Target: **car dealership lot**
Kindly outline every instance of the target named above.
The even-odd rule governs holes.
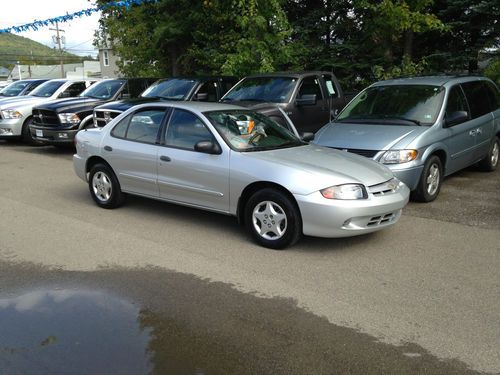
[[[238,291],[262,296],[292,299],[298,306],[339,326],[353,328],[388,343],[411,343],[439,358],[459,360],[475,371],[500,372],[498,345],[500,334],[500,203],[499,195],[500,171],[485,173],[470,168],[448,178],[437,201],[429,204],[410,203],[399,222],[393,227],[371,235],[348,239],[324,239],[306,238],[292,248],[280,252],[264,249],[249,242],[233,218],[133,197],[121,208],[114,210],[100,210],[89,197],[88,188],[74,175],[70,152],[48,147],[35,147],[0,142],[0,261],[15,264],[24,263],[53,267],[66,271],[93,272],[101,268],[136,270],[150,265],[232,285]],[[418,350],[414,360],[419,361]]]

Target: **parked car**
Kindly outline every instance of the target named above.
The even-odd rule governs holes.
[[[239,80],[235,77],[227,76],[208,76],[204,77],[177,77],[159,80],[143,92],[138,99],[116,101],[104,104],[95,108],[94,113],[94,123],[95,127],[103,126],[123,112],[135,105],[146,103],[169,100],[182,101],[193,101],[216,102]]]
[[[102,128],[79,131],[76,136],[76,153],[73,158],[75,171],[80,178],[88,183],[91,197],[102,208],[115,208],[121,204],[126,193],[133,194],[231,215],[237,216],[258,244],[266,247],[280,249],[295,243],[302,234],[323,237],[339,237],[359,235],[383,229],[396,223],[409,198],[409,189],[394,176],[385,166],[360,156],[305,143],[293,134],[264,115],[238,106],[195,102],[164,102],[139,105],[130,109]]]
[[[227,92],[221,100],[225,103],[230,103],[246,107],[267,115],[284,127],[289,127],[289,118],[299,132],[314,132],[330,121],[337,112],[344,107],[347,101],[337,79],[332,72],[303,72],[301,73],[273,73],[254,75],[245,77]]]
[[[153,78],[120,78],[118,79],[108,79],[100,81],[88,88],[77,97],[64,100],[53,101],[36,106],[33,110],[33,120],[30,126],[30,132],[33,138],[40,144],[57,145],[73,145],[74,137],[77,132],[86,127],[94,127],[93,116],[93,109],[97,106],[107,102],[123,98],[136,98],[149,86],[157,80]]]
[[[78,95],[93,83],[93,81],[83,80],[53,79],[42,84],[32,91],[30,95],[6,99],[0,102],[0,139],[12,140],[17,139],[21,139],[29,143],[34,142],[29,132],[29,126],[33,120],[32,113],[33,107],[40,104],[57,99],[62,98],[74,97]]]
[[[498,164],[499,154],[500,120],[500,92],[492,81],[483,77],[461,76],[433,76],[390,80],[375,83],[360,93],[334,120],[315,134],[314,143],[363,155],[388,166],[396,176],[411,189],[414,199],[425,202],[433,201],[438,195],[444,177],[477,162],[487,171],[495,170]]]
[[[48,81],[48,79],[26,79],[24,80],[20,80],[13,82],[5,87],[0,91],[0,101],[5,98],[28,95],[37,87],[44,82]]]

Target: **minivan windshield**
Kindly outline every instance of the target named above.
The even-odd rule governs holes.
[[[405,124],[412,125],[432,125],[436,120],[442,104],[444,96],[444,88],[439,86],[427,85],[407,85],[396,85],[376,86],[367,88],[354,99],[346,107],[339,115],[336,120],[336,122],[397,125]]]
[[[40,97],[49,97],[53,95],[65,82],[66,81],[49,81],[42,84],[32,91],[30,95]]]
[[[227,93],[222,100],[227,102],[238,101],[254,101],[261,102],[284,103],[288,101],[296,84],[297,79],[290,77],[249,77],[251,78],[246,78],[240,82]]]
[[[224,110],[204,113],[232,149],[239,151],[261,151],[292,147],[304,145],[305,143],[288,130],[278,124],[266,116],[255,112],[244,110]]]
[[[146,89],[141,95],[141,97],[156,98],[171,100],[186,100],[189,94],[195,85],[196,85],[197,81],[192,79],[187,79],[173,78],[175,79],[170,79],[159,81],[154,84]]]
[[[98,82],[88,88],[79,95],[82,97],[86,97],[90,98],[107,100],[112,98],[117,92],[126,82],[123,80],[105,80],[107,81]]]

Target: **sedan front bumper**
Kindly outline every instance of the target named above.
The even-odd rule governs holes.
[[[303,225],[303,234],[312,236],[332,238],[339,237],[346,237],[360,235],[377,231],[395,224],[399,220],[403,208],[408,203],[410,191],[406,185],[401,184],[397,190],[390,194],[379,196],[369,195],[368,199],[352,200],[343,200],[325,199],[319,191],[309,195],[295,195],[302,217]]]

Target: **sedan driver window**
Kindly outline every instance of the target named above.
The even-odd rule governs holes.
[[[200,141],[207,141],[205,140],[213,141],[214,139],[211,133],[197,116],[190,112],[178,109],[175,109],[169,122],[165,139],[165,145],[173,147],[194,150],[194,146]]]

